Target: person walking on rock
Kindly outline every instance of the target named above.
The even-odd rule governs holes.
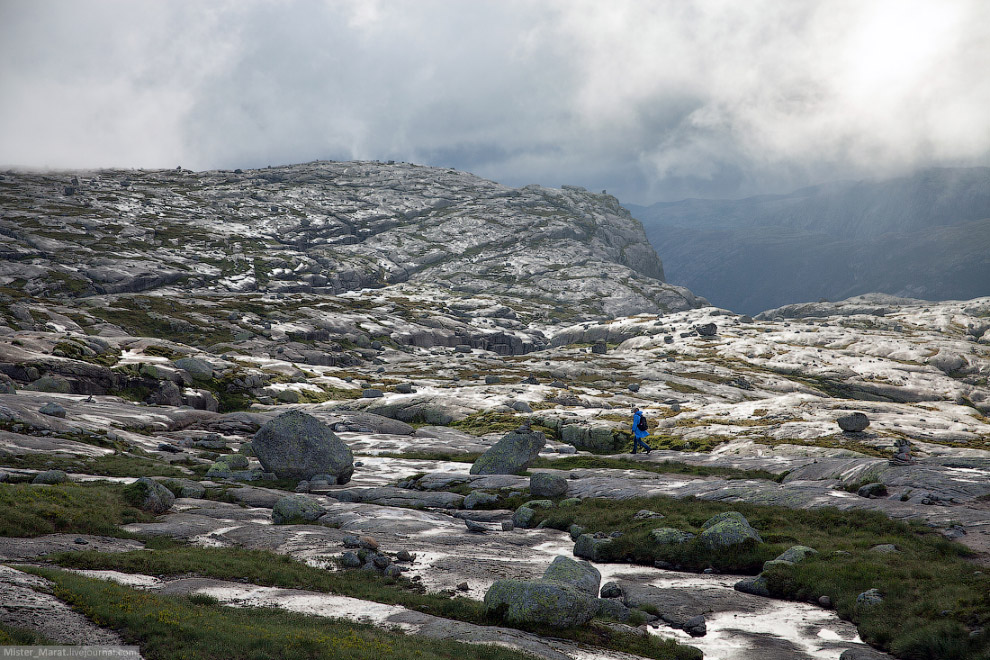
[[[633,409],[632,431],[634,436],[634,442],[631,454],[637,454],[637,448],[642,448],[646,453],[650,453],[653,449],[642,439],[650,435],[646,419],[642,411],[641,412],[638,407]]]

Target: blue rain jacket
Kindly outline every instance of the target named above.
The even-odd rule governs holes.
[[[635,437],[641,439],[650,435],[648,431],[643,431],[638,428],[640,419],[642,417],[642,413],[643,412],[639,411],[634,414],[632,424],[632,430]]]

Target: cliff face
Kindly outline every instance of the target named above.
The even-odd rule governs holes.
[[[561,190],[530,186],[515,190],[459,171],[404,164],[320,162],[250,171],[216,172],[109,170],[67,173],[6,173],[0,181],[0,231],[5,238],[0,269],[0,285],[32,295],[49,296],[150,292],[168,287],[189,291],[333,294],[406,282],[472,294],[485,293],[525,300],[542,307],[546,319],[586,318],[693,308],[706,303],[686,290],[663,282],[663,268],[639,223],[612,197],[569,186]]]

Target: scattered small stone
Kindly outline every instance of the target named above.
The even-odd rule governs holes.
[[[637,383],[630,383],[628,386],[629,391],[633,392],[634,393],[639,392],[641,386]]]
[[[705,337],[711,337],[716,336],[717,332],[717,328],[716,324],[712,323],[707,323],[696,328],[699,335]]]
[[[407,562],[411,562],[415,560],[416,556],[415,554],[403,549],[399,551],[396,555],[397,561]]]
[[[894,544],[880,544],[870,548],[871,551],[883,554],[891,554],[900,552]]]
[[[885,497],[888,493],[885,485],[881,483],[871,483],[860,487],[857,491],[858,496],[866,498],[874,498]]]
[[[665,517],[662,513],[657,512],[643,509],[638,511],[633,517],[634,520],[651,519],[661,519]]]
[[[599,340],[594,343],[590,351],[595,354],[607,354],[607,344],[603,341]]]
[[[379,398],[385,396],[382,390],[374,388],[367,388],[362,391],[362,398]]]
[[[74,543],[78,545],[88,545],[89,543],[90,542],[85,539],[80,537],[76,537],[78,538],[74,539]]]
[[[832,607],[832,601],[830,597],[826,595],[824,595],[818,598],[818,604],[822,607],[829,609]]]
[[[345,551],[341,556],[341,565],[347,568],[359,568],[363,563],[356,553],[352,551]]]
[[[396,392],[404,394],[409,394],[415,392],[411,383],[400,383],[395,386]]]
[[[467,582],[461,582],[455,587],[460,591],[465,592],[469,590],[469,586]]]
[[[485,384],[488,385],[498,384],[501,382],[501,378],[496,375],[489,375],[485,377]]]

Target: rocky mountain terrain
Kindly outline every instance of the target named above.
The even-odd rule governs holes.
[[[737,200],[692,199],[643,207],[627,205],[644,224],[650,240],[664,258],[669,279],[707,296],[714,304],[751,314],[787,303],[822,299],[837,300],[874,291],[933,300],[966,299],[990,294],[990,168],[934,169],[894,180],[840,182],[802,189],[786,195],[767,195]]]
[[[780,658],[987,657],[990,461],[990,298],[940,303],[881,295],[782,307],[751,317],[720,309],[664,282],[656,254],[643,252],[642,231],[610,198],[577,190],[508,189],[459,173],[405,165],[322,163],[242,173],[128,172],[3,176],[0,357],[0,642],[26,629],[61,642],[133,643],[148,656],[170,657],[161,640],[196,637],[182,617],[232,617],[251,605],[372,626],[336,633],[338,640],[385,631],[360,657],[378,657],[396,627],[427,646],[467,641],[552,659],[699,658]],[[631,408],[645,409],[653,452],[631,455]],[[126,614],[142,604],[168,614],[160,630]]]

